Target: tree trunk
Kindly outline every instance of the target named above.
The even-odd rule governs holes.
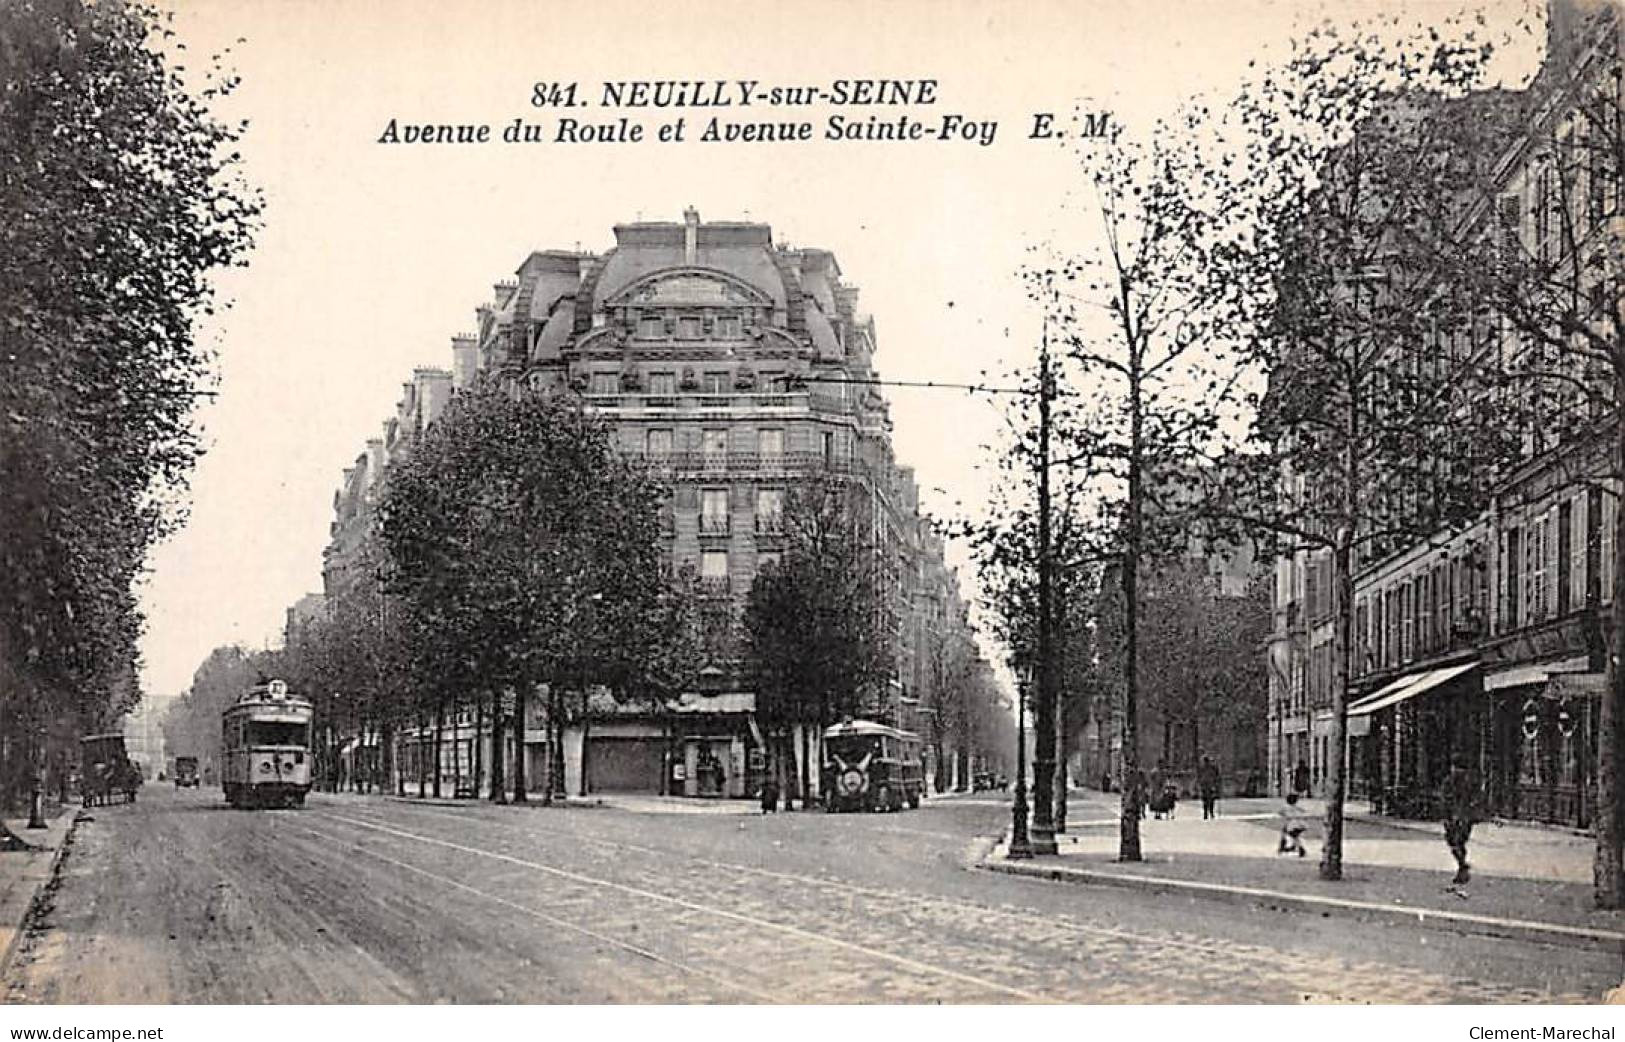
[[[483,701],[476,692],[474,700],[475,719],[472,754],[473,762],[473,790],[475,799],[479,798],[483,784],[484,762],[482,745],[483,741]]]
[[[395,760],[395,730],[387,713],[380,722],[380,754],[381,776],[379,780],[379,792],[396,791],[396,795],[401,795],[399,788],[400,781]]]
[[[590,738],[590,718],[584,714],[582,721],[582,749],[580,759],[580,776],[578,780],[579,795],[585,797],[588,793],[587,773],[588,763],[588,753]]]
[[[1128,462],[1128,517],[1122,571],[1123,608],[1125,623],[1124,700],[1122,742],[1123,775],[1121,787],[1119,860],[1133,862],[1143,860],[1138,825],[1143,792],[1139,772],[1138,727],[1138,579],[1142,516],[1141,461],[1143,420],[1138,379],[1131,382],[1131,444]]]
[[[1594,818],[1596,845],[1594,857],[1594,904],[1601,909],[1625,908],[1625,794],[1622,790],[1621,758],[1625,755],[1625,737],[1621,737],[1625,719],[1625,670],[1622,666],[1622,639],[1625,635],[1625,537],[1625,504],[1616,511],[1611,619],[1613,624],[1608,638],[1607,685],[1598,706],[1597,767],[1598,808]],[[1615,412],[1612,453],[1614,474],[1625,474],[1625,368],[1617,361],[1614,377]]]
[[[26,829],[44,829],[48,827],[44,818],[44,798],[47,787],[46,770],[46,737],[44,725],[40,725],[33,730],[35,740],[32,750],[29,816]]]
[[[455,704],[455,710],[453,714],[453,734],[452,749],[454,780],[454,797],[460,796],[467,788],[465,784],[465,770],[464,761],[461,755],[460,721],[463,705],[460,701]]]
[[[801,810],[807,810],[810,799],[809,774],[812,750],[811,743],[810,728],[803,723],[801,736],[802,742],[802,756],[800,762],[798,788],[801,798]]]
[[[526,770],[526,755],[525,742],[528,719],[528,707],[530,691],[532,684],[531,678],[527,674],[521,677],[516,692],[513,729],[514,733],[514,752],[512,772],[514,793],[512,802],[519,804],[528,802]]]
[[[434,730],[434,739],[432,791],[434,796],[437,800],[442,797],[443,756],[444,734],[445,708],[443,703],[436,706]]]
[[[419,712],[418,717],[418,796],[419,800],[429,794],[429,780],[424,773],[429,765],[429,757],[424,747],[428,744],[424,740],[429,733],[429,722],[424,719],[424,715]]]
[[[503,699],[500,688],[492,688],[491,741],[491,784],[489,798],[492,802],[499,804],[507,804],[506,787],[504,772],[504,716],[502,703]]]
[[[554,696],[554,703],[557,711],[553,739],[548,751],[549,770],[553,771],[556,791],[562,793],[566,791],[566,779],[564,745],[566,728],[565,695],[562,689]],[[588,700],[584,681],[581,705],[583,722],[588,714]]]
[[[1351,616],[1353,600],[1351,533],[1345,531],[1338,534],[1333,554],[1334,587],[1333,592],[1334,633],[1333,638],[1331,692],[1332,704],[1327,739],[1325,837],[1319,874],[1322,879],[1332,881],[1341,880],[1345,789],[1347,685],[1349,677]]]
[[[1064,703],[1058,699],[1056,709],[1056,732],[1055,739],[1057,751],[1054,780],[1054,806],[1053,823],[1055,832],[1059,834],[1066,832],[1068,794],[1067,789],[1068,773],[1065,740]]]

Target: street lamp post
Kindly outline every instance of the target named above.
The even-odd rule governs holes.
[[[1025,715],[1026,693],[1031,671],[1024,670],[1018,678],[1018,733],[1016,778],[1012,808],[1012,830],[1006,858],[1016,860],[1033,858],[1033,851],[1028,832],[1028,810],[1026,786],[1026,738]]]

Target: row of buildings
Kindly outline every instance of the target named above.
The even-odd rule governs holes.
[[[1355,566],[1348,744],[1352,792],[1369,797],[1381,812],[1431,817],[1437,789],[1453,758],[1468,760],[1484,779],[1496,815],[1588,827],[1594,814],[1598,707],[1606,681],[1606,649],[1613,589],[1619,482],[1605,448],[1592,437],[1564,437],[1564,431],[1602,418],[1607,408],[1586,407],[1578,396],[1524,430],[1522,462],[1498,469],[1488,507],[1469,523],[1360,556]],[[1487,163],[1492,190],[1472,203],[1466,221],[1496,229],[1504,248],[1531,259],[1531,271],[1557,272],[1573,259],[1574,298],[1596,304],[1598,321],[1620,305],[1620,23],[1615,5],[1584,0],[1550,0],[1546,61],[1515,107],[1516,121]],[[1331,757],[1333,603],[1330,552],[1301,551],[1277,561],[1269,651],[1269,761],[1275,787],[1285,790],[1302,763],[1319,791]],[[1502,322],[1495,349],[1511,356],[1530,347],[1513,324]],[[1520,393],[1540,393],[1533,379]]]
[[[954,571],[945,564],[942,538],[920,511],[914,472],[893,459],[889,408],[875,381],[876,330],[829,250],[778,246],[765,223],[703,222],[692,208],[678,222],[642,222],[615,227],[615,246],[603,253],[533,251],[477,312],[476,332],[452,338],[450,368],[418,368],[404,385],[396,413],[342,476],[324,566],[324,597],[289,613],[291,626],[377,580],[364,554],[381,480],[460,389],[486,378],[575,394],[612,426],[622,452],[641,458],[668,479],[672,492],[664,511],[664,560],[698,575],[705,649],[697,689],[663,705],[629,705],[594,690],[587,715],[566,722],[563,754],[567,792],[631,791],[694,796],[743,796],[756,791],[766,760],[766,742],[755,716],[755,697],[740,655],[739,629],[744,600],[759,569],[785,553],[783,514],[787,492],[813,476],[834,475],[859,491],[871,544],[896,601],[896,670],[887,690],[873,695],[869,715],[927,735],[931,771],[948,784],[967,768],[968,743],[947,725],[944,657],[979,658]],[[417,779],[439,762],[443,789],[479,789],[476,765],[490,763],[488,732],[470,709],[440,729],[405,732],[397,758],[403,777]],[[515,751],[526,756],[526,778],[539,785],[549,759],[542,699],[534,699]],[[347,749],[352,760],[367,757],[369,740],[353,737]]]

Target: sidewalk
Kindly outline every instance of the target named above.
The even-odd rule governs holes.
[[[48,829],[26,829],[27,818],[6,818],[6,825],[19,837],[43,849],[32,851],[0,851],[0,978],[8,970],[36,899],[52,876],[65,848],[67,838],[77,818],[78,809],[67,805],[56,817],[48,819]]]
[[[1278,800],[1228,800],[1220,804],[1221,818],[1203,821],[1199,802],[1181,802],[1176,819],[1141,821],[1142,862],[1118,862],[1117,798],[1091,793],[1071,798],[1068,833],[1059,837],[1059,857],[1008,862],[1003,842],[981,863],[986,869],[1096,885],[1113,885],[1264,906],[1414,923],[1463,932],[1523,938],[1573,946],[1610,948],[1625,953],[1625,913],[1596,911],[1591,906],[1592,839],[1559,831],[1488,823],[1476,826],[1469,849],[1473,882],[1457,889],[1448,886],[1455,866],[1437,823],[1394,821],[1354,812],[1345,820],[1343,880],[1329,883],[1318,878],[1322,833],[1320,800],[1303,802],[1312,822],[1305,858],[1277,856]]]

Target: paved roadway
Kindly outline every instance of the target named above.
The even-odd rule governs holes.
[[[1008,813],[995,799],[947,799],[896,815],[646,813],[612,808],[445,807],[358,797],[313,795],[304,810],[234,811],[214,792],[153,786],[134,805],[99,808],[80,826],[44,929],[31,936],[0,991],[5,1001],[62,1003],[669,1002],[1587,1002],[1621,981],[1617,955],[1059,884],[966,870],[977,840],[1000,830]]]

